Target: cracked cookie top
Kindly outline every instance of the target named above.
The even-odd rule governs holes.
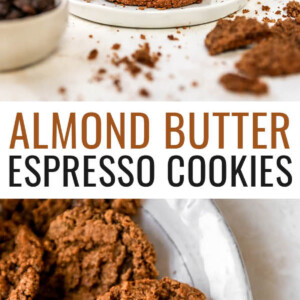
[[[34,298],[38,291],[40,276],[43,266],[42,258],[43,256],[43,249],[39,240],[26,225],[19,226],[11,221],[4,221],[0,218],[0,299],[17,300],[29,300]]]
[[[109,210],[105,212],[91,207],[84,207],[77,207],[67,211],[52,221],[45,237],[44,244],[46,254],[45,281],[42,282],[40,299],[51,299],[55,298],[66,299],[95,299],[99,295],[106,293],[111,287],[124,281],[157,277],[157,271],[155,267],[156,255],[153,247],[140,227],[127,216]]]

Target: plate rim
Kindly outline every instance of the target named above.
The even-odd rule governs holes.
[[[247,288],[248,295],[247,293],[248,300],[253,300],[252,290],[250,282],[249,277],[245,263],[243,256],[236,238],[231,228],[225,218],[222,212],[216,203],[214,199],[207,199],[209,200],[211,204],[219,215],[223,223],[227,230],[233,244],[234,245],[243,271],[245,285]]]
[[[226,221],[221,211],[213,199],[193,198],[166,198],[154,199],[150,197],[144,199],[145,203],[142,207],[146,209],[151,215],[154,218],[160,223],[160,225],[167,228],[171,226],[168,222],[169,218],[167,219],[163,209],[158,209],[160,200],[164,202],[163,207],[166,209],[171,209],[175,215],[177,215],[180,220],[189,227],[197,224],[192,222],[198,219],[197,218],[201,219],[203,215],[201,210],[196,209],[202,206],[209,214],[213,215],[214,224],[218,224],[218,230],[224,238],[224,241],[230,250],[230,256],[233,260],[234,264],[236,267],[236,278],[239,278],[239,285],[235,285],[241,288],[243,299],[248,300],[253,300],[253,297],[250,283],[246,267],[237,241],[230,227]],[[181,240],[179,233],[170,235],[172,239],[175,243]],[[210,272],[204,271],[207,277],[210,288],[213,288],[210,285],[212,278]],[[181,244],[185,248],[180,250],[186,251],[190,245]],[[153,205],[149,205],[151,209],[148,208],[147,202],[157,202]],[[198,228],[194,232],[195,238],[199,233]],[[196,218],[191,222],[189,221],[192,216]],[[205,263],[205,254],[202,259]],[[199,207],[197,202],[202,202]],[[215,291],[214,287],[211,291]],[[208,298],[208,300],[212,300],[214,299]],[[214,279],[214,284],[217,284]],[[171,204],[173,201],[175,205]],[[179,213],[180,210],[183,214]]]
[[[212,22],[224,17],[241,9],[246,5],[247,0],[223,0],[222,2],[205,5],[202,3],[196,3],[182,7],[162,10],[161,9],[149,8],[142,10],[137,6],[128,6],[117,5],[111,2],[103,3],[89,3],[83,0],[69,0],[69,10],[72,15],[96,23],[118,27],[133,28],[157,29],[162,28],[170,28],[186,26],[194,26]],[[129,21],[124,21],[120,20],[120,16],[124,15]],[[131,18],[139,18],[132,22],[131,23]],[[211,13],[214,16],[208,17]],[[160,16],[164,21],[159,20]],[[198,16],[201,12],[203,16]],[[145,18],[150,18],[147,20],[143,19]],[[187,19],[190,21],[185,21]]]

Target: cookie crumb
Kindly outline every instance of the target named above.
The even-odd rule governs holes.
[[[91,35],[90,33],[89,38],[92,39],[93,37],[92,33]]]
[[[175,35],[169,35],[167,36],[169,40],[174,41],[180,40],[176,37],[173,36]]]
[[[119,50],[121,47],[122,46],[118,43],[115,43],[112,47],[113,50]]]
[[[250,10],[248,9],[243,9],[242,12],[244,14],[246,14],[250,12]]]
[[[161,55],[161,53],[160,52],[151,54],[150,52],[150,48],[149,43],[146,43],[142,46],[132,54],[132,58],[137,62],[141,64],[145,65],[151,68],[154,68]]]
[[[290,1],[290,3],[289,1],[284,9],[286,12],[287,10],[287,16],[290,17],[297,18],[300,14],[300,3],[296,1]]]
[[[126,66],[126,70],[134,77],[140,73],[141,72],[141,68],[138,66],[137,66],[135,62],[131,60],[126,56],[121,59],[115,60],[112,61],[114,65],[118,66],[122,64],[125,64]]]
[[[139,91],[139,95],[143,97],[148,97],[146,98],[150,97],[150,93],[148,92],[149,91],[144,88],[141,88]]]
[[[117,78],[113,80],[113,83],[119,93],[120,92],[122,91],[121,82],[119,78]]]
[[[147,72],[146,74],[145,72],[145,76],[148,81],[153,81],[153,76],[151,72]]]
[[[98,70],[98,74],[104,74],[108,71],[104,68],[101,68]]]
[[[262,11],[266,11],[269,12],[270,11],[270,7],[268,6],[263,5],[262,7]]]
[[[58,88],[58,93],[62,95],[65,95],[67,90],[66,89],[66,88],[62,86]]]
[[[143,34],[141,34],[140,37],[140,39],[145,40],[146,40],[146,36]]]
[[[268,91],[268,86],[263,82],[256,78],[249,78],[238,75],[238,74],[229,73],[224,75],[220,78],[220,83],[228,90],[233,92],[242,93],[252,93],[258,95],[266,94]]]
[[[98,56],[98,50],[97,49],[93,49],[93,51],[92,49],[88,55],[87,59],[90,60],[95,60]]]

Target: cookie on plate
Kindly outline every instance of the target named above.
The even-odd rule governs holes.
[[[118,1],[113,0],[109,0],[110,2],[119,3],[124,5],[133,6],[140,6],[150,8],[163,8],[161,9],[176,8],[181,7],[189,5],[196,3],[202,3],[202,0],[116,0]]]
[[[31,231],[27,226],[19,226],[11,221],[4,221],[0,219],[0,299],[15,300],[32,300],[37,293],[39,286],[40,274],[43,267],[42,256],[43,258],[43,249],[39,240]]]
[[[206,298],[204,294],[200,291],[185,284],[171,279],[166,277],[160,280],[141,280],[130,282],[125,282],[117,286],[111,288],[109,292],[104,295],[98,297],[97,300],[133,300],[131,299],[146,300],[150,299],[153,300],[158,300],[162,299],[167,300],[181,300],[185,299],[192,300],[205,300]]]
[[[130,217],[109,210],[105,212],[87,206],[83,207],[77,207],[67,211],[52,221],[44,241],[45,253],[45,271],[38,299],[95,299],[99,295],[106,293],[111,287],[124,281],[128,281],[156,277],[157,271],[155,265],[156,257],[155,250],[140,227],[132,221]]]

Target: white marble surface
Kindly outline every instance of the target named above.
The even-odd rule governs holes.
[[[236,237],[243,255],[248,272],[252,288],[254,300],[272,300],[299,299],[300,289],[300,200],[218,200],[217,203]]]
[[[180,29],[180,35],[175,29],[153,30],[138,30],[106,26],[90,22],[71,16],[69,20],[69,26],[59,48],[52,56],[36,65],[18,71],[0,74],[0,100],[102,100],[133,100],[144,99],[139,96],[139,88],[147,88],[151,94],[151,100],[255,100],[299,100],[299,83],[300,75],[265,79],[271,88],[268,96],[258,98],[254,97],[237,95],[225,91],[218,82],[219,77],[226,72],[234,70],[234,64],[239,58],[242,51],[231,52],[213,57],[209,56],[204,46],[205,35],[216,25],[213,23],[191,27],[185,30]],[[112,54],[111,47],[116,42],[123,44],[118,54],[122,56],[132,54],[143,41],[139,38],[141,33],[145,35],[153,51],[161,51],[162,57],[153,72],[155,80],[151,82],[145,79],[143,73],[134,79],[122,67],[117,68],[110,63],[111,57],[106,56]],[[278,7],[282,7],[287,0],[260,0],[262,4],[270,6],[272,10],[268,13],[263,12],[257,0],[249,0],[246,8],[250,10],[248,17],[254,15],[257,9],[260,20],[267,15],[271,19],[278,16],[274,14]],[[92,79],[99,68],[105,68],[109,71],[101,82]],[[87,54],[94,48],[99,49],[99,58],[94,61],[87,61]],[[111,76],[120,78],[123,92],[119,93],[112,82]],[[170,34],[179,37],[179,41],[171,41],[166,37]],[[66,94],[62,95],[57,92],[60,86],[66,87]],[[199,87],[192,87],[192,81],[198,81]],[[146,67],[142,73],[149,71]],[[93,38],[88,38],[91,33]]]

